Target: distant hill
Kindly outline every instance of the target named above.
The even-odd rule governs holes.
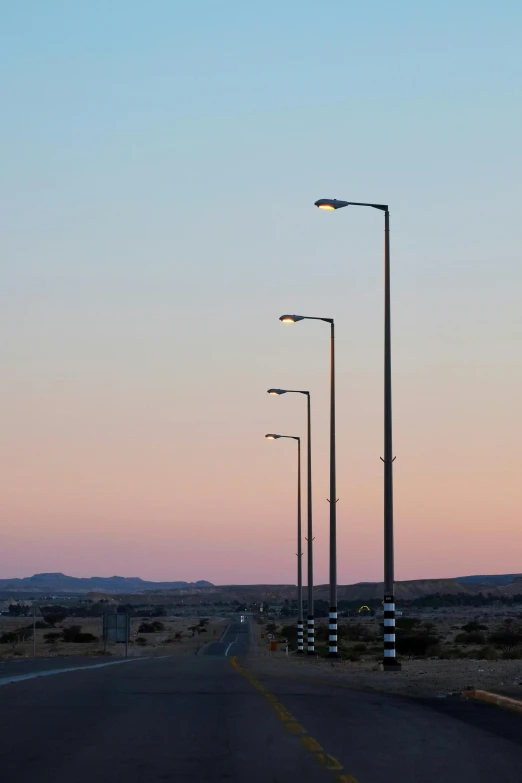
[[[95,591],[107,593],[129,593],[144,592],[149,590],[178,589],[185,589],[195,587],[213,587],[212,583],[204,580],[191,583],[184,581],[162,582],[149,582],[137,577],[124,577],[118,576],[81,578],[68,576],[61,573],[40,573],[30,577],[10,579],[0,579],[0,591],[7,592],[61,593],[85,593]]]
[[[461,577],[457,577],[456,581],[461,584],[469,584],[476,585],[480,584],[490,586],[501,586],[510,584],[516,580],[522,578],[522,574],[504,574],[502,575],[474,575]]]
[[[229,604],[234,602],[245,603],[265,603],[269,605],[278,604],[288,600],[294,600],[296,595],[296,584],[277,585],[261,584],[249,585],[220,585],[208,587],[200,587],[190,586],[173,590],[158,589],[153,591],[147,591],[147,600],[154,603],[183,600],[185,606],[196,606],[202,603]],[[398,602],[412,600],[431,595],[476,595],[480,593],[501,597],[522,593],[522,582],[514,582],[503,585],[476,583],[460,583],[455,579],[427,579],[419,580],[399,581],[395,583],[395,596]],[[384,592],[383,582],[365,582],[351,585],[338,585],[338,599],[343,600],[364,602],[372,599],[382,599]],[[329,601],[329,584],[319,584],[314,586],[314,596],[316,600]],[[132,603],[139,596],[135,593],[118,596],[121,601]]]
[[[194,582],[179,581],[165,582],[146,581],[138,577],[123,577],[119,576],[80,578],[57,573],[40,573],[30,577],[14,579],[0,579],[0,589],[1,593],[68,594],[83,594],[87,593],[129,595],[144,593],[160,595],[173,591],[188,598],[188,603],[197,602],[204,596],[209,600],[228,602],[235,600],[244,601],[275,602],[293,598],[295,593],[295,585],[224,585],[216,586],[205,580]],[[488,592],[494,593],[500,590],[504,594],[522,592],[522,574],[506,574],[502,575],[473,575],[448,579],[409,580],[396,583],[395,594],[398,600],[405,600],[436,593],[450,594]],[[339,599],[349,600],[377,598],[383,594],[382,582],[360,582],[356,584],[338,586]],[[329,591],[328,585],[315,585],[314,594],[317,599],[327,600]]]

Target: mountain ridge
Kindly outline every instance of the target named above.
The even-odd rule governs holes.
[[[140,592],[148,590],[167,589],[184,589],[192,587],[213,587],[212,583],[205,580],[200,580],[196,582],[176,581],[168,582],[155,582],[144,580],[139,577],[124,577],[120,576],[102,577],[75,577],[66,575],[60,572],[42,572],[29,577],[6,579],[0,579],[0,590],[5,591],[64,592],[84,593],[82,592],[101,591],[110,593],[125,592]]]
[[[291,589],[292,585],[215,585],[207,580],[159,582],[144,580],[139,577],[124,577],[116,575],[109,577],[75,577],[66,575],[60,572],[42,572],[29,577],[6,579],[0,579],[0,591],[5,592],[64,593],[123,593],[127,594],[176,590],[186,593],[192,591],[198,592],[247,591],[265,591],[267,595],[274,591]],[[414,580],[396,582],[396,597],[413,593],[440,592],[476,591],[482,589],[501,588],[518,584],[522,579],[522,574],[503,574],[499,575],[472,575],[453,578]],[[369,597],[382,591],[382,583],[365,581],[349,585],[339,585],[339,597],[357,595]],[[326,589],[327,585],[315,585],[317,596]]]

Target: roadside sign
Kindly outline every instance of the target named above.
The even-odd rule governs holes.
[[[131,635],[134,639],[135,638],[139,635],[138,634],[137,630],[133,630],[131,633]]]
[[[273,634],[272,633],[268,633],[267,636],[268,639],[272,641],[275,638]]]
[[[105,642],[127,642],[129,636],[130,624],[130,616],[125,613],[112,613],[105,613],[103,617],[103,637]]]

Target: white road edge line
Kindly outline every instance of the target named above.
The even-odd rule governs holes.
[[[150,658],[128,658],[122,660],[99,664],[48,670],[44,670],[0,679],[0,686],[31,679],[65,673],[91,669],[96,669],[121,664],[146,660],[150,660]]]
[[[225,657],[229,656],[228,655],[228,653],[232,645],[236,643],[238,640],[238,633],[235,640],[229,644],[227,648],[225,653]]]

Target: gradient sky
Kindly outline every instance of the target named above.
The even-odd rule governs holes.
[[[268,386],[309,388],[313,395],[314,492],[316,583],[328,580],[328,326],[314,321],[286,327],[277,320],[283,311],[335,317],[337,329],[339,583],[382,579],[382,214],[369,209],[320,212],[312,204],[319,196],[390,203],[391,217],[396,554],[396,579],[521,571],[522,349],[520,214],[522,191],[521,3],[442,0],[438,3],[272,0],[262,3],[161,0],[123,0],[79,2],[29,0],[3,4],[0,48],[2,273],[0,291],[1,534],[0,577],[26,576],[38,571],[61,571],[79,576],[119,574],[154,579],[208,579],[217,583],[295,582],[295,448],[292,441],[265,442],[266,431],[305,435],[305,399],[267,396]]]

